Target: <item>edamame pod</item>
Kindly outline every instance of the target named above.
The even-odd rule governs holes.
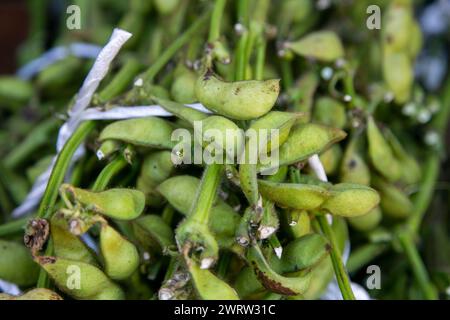
[[[378,226],[382,219],[382,213],[379,207],[376,207],[370,211],[366,214],[361,216],[351,217],[348,218],[348,221],[351,226],[355,229],[362,232],[367,232],[374,229]]]
[[[101,226],[100,235],[100,248],[103,259],[104,260],[105,272],[111,279],[118,280],[122,280],[128,278],[137,268],[139,264],[139,254],[135,245],[126,239],[105,221]]]
[[[308,288],[310,277],[309,272],[306,276],[289,277],[285,277],[274,271],[267,261],[258,245],[254,243],[248,250],[247,255],[247,259],[252,268],[262,285],[267,289],[273,292],[285,295],[296,295],[304,293]]]
[[[39,268],[33,261],[29,251],[24,245],[12,241],[0,240],[0,279],[22,286],[28,286],[34,284],[38,278]]]
[[[311,231],[311,221],[308,212],[304,210],[290,210],[287,215],[288,222],[289,228],[290,233],[292,234],[294,238],[299,238],[310,233]]]
[[[179,66],[175,72],[175,78],[171,86],[170,93],[173,100],[180,103],[187,104],[196,102],[195,89],[195,83],[197,79],[196,73],[189,69],[183,66]]]
[[[171,136],[173,129],[170,123],[165,120],[155,117],[147,117],[145,118],[129,119],[114,122],[105,127],[100,134],[99,141],[102,142],[109,140],[117,140],[139,146],[148,147],[158,149],[172,149],[175,144],[171,140]]]
[[[375,168],[380,173],[387,179],[390,181],[395,181],[399,179],[401,175],[401,169],[399,164],[394,156],[391,148],[385,139],[372,117],[368,119],[367,133],[367,137],[369,146],[368,152],[372,163]]]
[[[69,196],[72,202],[81,204],[87,209],[93,212],[107,216],[115,219],[124,220],[131,220],[136,218],[143,212],[145,204],[145,197],[143,193],[137,190],[116,188],[100,192],[94,192],[74,187],[67,184],[61,185],[61,193]]]
[[[395,101],[399,104],[404,104],[410,99],[413,81],[414,80],[413,67],[412,63],[409,58],[407,53],[401,52],[394,53],[384,53],[383,71],[384,79],[389,88],[392,92],[395,98]]]
[[[357,152],[355,143],[353,140],[347,147],[345,152],[340,171],[340,181],[348,183],[355,183],[363,185],[369,185],[371,176],[369,167],[367,165],[361,155]]]
[[[32,85],[28,82],[12,76],[0,76],[0,103],[3,105],[16,106],[20,106],[28,101],[32,97],[33,93],[33,89]]]
[[[97,265],[97,261],[93,253],[85,244],[80,238],[73,234],[69,231],[69,227],[66,221],[61,214],[57,213],[51,218],[51,225],[50,229],[53,242],[54,253],[57,257],[70,260],[78,261],[86,263],[93,265]]]
[[[311,112],[314,100],[314,95],[316,91],[319,84],[319,79],[318,75],[314,72],[308,72],[301,77],[292,90],[292,93],[290,93],[291,98],[293,102],[293,110],[305,113],[305,121],[309,122],[311,118],[312,113]]]
[[[278,183],[262,180],[258,180],[259,189],[264,198],[268,199],[283,207],[287,207],[302,210],[313,210],[319,208],[329,197],[331,195],[329,191],[321,186],[305,184]]]
[[[385,24],[383,30],[384,31],[383,40],[386,50],[393,52],[401,52],[409,49],[411,34],[411,30],[413,27],[413,18],[412,11],[409,5],[394,0],[388,8],[386,15]]]
[[[195,86],[196,97],[204,106],[218,114],[237,120],[249,120],[258,118],[270,111],[277,99],[280,90],[279,79],[267,80],[263,81],[255,80],[228,82],[221,81],[209,68],[202,76],[197,79]]]
[[[331,175],[335,174],[341,162],[342,154],[342,150],[341,148],[337,143],[330,148],[322,153],[319,158],[324,168],[327,175]]]
[[[328,149],[333,144],[345,138],[346,134],[343,130],[323,126],[316,124],[309,123],[307,124],[300,124],[293,127],[289,136],[285,143],[279,148],[279,166],[293,164],[305,160],[314,154],[318,154]]]
[[[49,256],[37,256],[35,260],[50,276],[55,282],[59,289],[74,298],[82,300],[86,299],[99,300],[119,300],[124,299],[124,294],[121,288],[110,280],[101,270],[96,267],[86,263]]]
[[[296,239],[292,241],[286,246],[283,249],[283,253],[279,262],[279,267],[282,273],[292,273],[312,268],[328,256],[330,249],[330,245],[324,236],[316,233],[313,233]]]
[[[380,198],[377,191],[367,186],[347,183],[338,183],[340,184],[333,185],[330,190],[331,193],[328,199],[322,204],[321,208],[335,215],[347,217],[354,217],[366,214],[379,204]]]
[[[175,244],[173,231],[170,227],[160,216],[151,214],[142,216],[132,222],[133,228],[134,233],[138,241],[147,249],[155,249],[156,246],[159,252],[163,252],[171,246]]]
[[[395,219],[403,219],[409,217],[413,209],[413,204],[409,198],[402,190],[378,177],[374,177],[372,180],[374,186],[380,194],[381,199],[380,204],[382,210],[385,215]]]
[[[235,290],[224,281],[219,278],[213,274],[210,270],[200,268],[198,264],[192,260],[187,261],[188,268],[192,278],[192,281],[197,293],[201,299],[208,300],[240,300]]]
[[[0,300],[64,300],[61,296],[54,292],[48,289],[44,288],[38,288],[27,291],[21,295],[17,296],[16,296],[5,294],[0,294]]]
[[[340,39],[337,34],[331,31],[316,31],[318,32],[313,32],[296,41],[285,43],[285,47],[302,56],[319,60],[325,62],[331,62],[344,56],[344,49]]]
[[[347,121],[347,117],[345,107],[343,104],[336,100],[328,97],[321,97],[317,99],[314,107],[313,122],[324,125],[341,129],[345,127]]]
[[[181,175],[168,179],[159,185],[157,189],[177,211],[185,215],[189,215],[191,206],[194,204],[196,191],[200,183],[199,179],[195,177],[186,175]],[[217,235],[220,246],[228,245],[234,242],[235,231],[239,222],[240,217],[230,206],[220,199],[217,199],[214,203],[211,212],[210,227],[213,233]]]

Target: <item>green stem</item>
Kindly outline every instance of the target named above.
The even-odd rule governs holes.
[[[63,181],[73,155],[76,150],[95,127],[95,123],[92,121],[86,121],[81,124],[66,143],[57,158],[39,207],[37,216],[41,218],[45,218],[47,219],[51,217],[58,194],[59,188]]]
[[[223,14],[226,3],[226,0],[216,0],[212,14],[210,26],[208,42],[212,42],[216,40],[219,39],[220,35],[220,28]]]
[[[198,33],[206,24],[208,20],[211,13],[209,11],[202,16],[171,44],[152,65],[148,70],[143,73],[142,77],[144,81],[148,82],[152,82],[157,73],[166,65],[176,52],[192,39],[194,35]]]
[[[338,284],[341,291],[342,296],[344,300],[355,300],[355,297],[352,291],[348,274],[345,268],[335,235],[328,222],[324,214],[318,214],[317,218],[322,230],[329,241],[331,245],[331,253],[330,251],[333,266]]]
[[[282,59],[281,62],[282,79],[285,90],[286,90],[292,87],[293,83],[293,77],[292,72],[291,61],[290,60]]]
[[[112,178],[127,165],[126,161],[122,156],[118,156],[102,169],[102,170],[98,176],[92,187],[92,191],[98,192],[104,190],[108,185]]]
[[[258,42],[256,53],[255,76],[254,74],[255,81],[256,80],[263,80],[264,74],[264,69],[266,50],[266,40],[262,37],[261,37]]]
[[[231,252],[225,251],[227,252],[223,252],[219,260],[217,270],[217,275],[219,278],[224,279],[226,275],[232,257]]]
[[[29,217],[25,217],[16,220],[10,221],[2,225],[0,225],[0,237],[8,236],[12,234],[19,233],[17,232],[23,231],[27,223],[30,218]]]
[[[382,254],[389,247],[387,244],[379,243],[369,243],[359,247],[355,250],[353,250],[346,264],[346,267],[349,273],[353,273],[359,270],[363,267],[367,265],[375,258]]]
[[[126,88],[141,69],[141,64],[138,60],[134,58],[129,58],[125,63],[120,70],[108,84],[104,89],[100,91],[94,104],[100,104],[105,102],[118,95]]]
[[[412,268],[413,273],[418,284],[421,289],[424,296],[427,300],[436,300],[438,297],[437,293],[430,280],[427,271],[423,262],[412,239],[411,234],[406,231],[398,233],[398,238]]]
[[[211,208],[217,195],[218,188],[221,180],[221,175],[223,166],[219,164],[212,164],[207,166],[204,172],[202,180],[197,192],[198,193],[196,198],[197,200],[192,209],[192,214],[189,215],[189,219],[191,219],[203,224],[208,224],[211,210]]]

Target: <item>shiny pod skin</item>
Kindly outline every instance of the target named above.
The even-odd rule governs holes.
[[[22,286],[27,286],[32,285],[36,282],[39,272],[39,268],[37,264],[33,262],[33,260],[29,251],[24,245],[12,241],[0,240],[0,279]]]
[[[149,147],[157,149],[171,149],[175,145],[171,140],[171,136],[173,129],[172,125],[168,121],[155,117],[145,117],[147,118],[130,119],[113,122],[105,127],[100,134],[99,141],[102,142],[109,140],[117,140],[138,146]]]
[[[313,210],[318,208],[330,197],[330,192],[325,188],[317,185],[285,183],[278,183],[262,180],[258,180],[259,189],[263,197],[272,201],[282,207],[287,207],[302,210]]]
[[[311,33],[296,41],[286,43],[285,46],[297,54],[305,57],[314,59],[325,62],[331,62],[344,56],[344,49],[341,41],[337,34],[331,31],[317,31]]]
[[[239,300],[239,297],[234,289],[225,282],[212,273],[210,270],[200,268],[198,264],[192,260],[189,260],[187,264],[192,280],[194,286],[199,297],[204,300]]]
[[[94,266],[81,262],[48,256],[38,256],[35,259],[45,270],[55,282],[59,289],[74,298],[81,300],[119,300],[124,299],[124,294],[121,288],[110,280],[101,270]]]
[[[48,289],[44,288],[37,288],[28,291],[18,296],[14,296],[2,293],[0,293],[0,300],[64,300],[61,296],[54,292]]]
[[[322,204],[321,209],[325,210],[331,213],[331,214],[346,217],[354,217],[366,214],[378,205],[380,201],[380,197],[377,192],[377,191],[367,186],[345,183],[341,183],[332,186],[330,190],[331,194],[329,198]]]
[[[328,149],[333,144],[342,140],[346,137],[346,133],[342,130],[333,128],[311,123],[306,124],[300,124],[296,125],[292,128],[289,136],[285,143],[279,148],[279,166],[288,165],[296,163],[305,160],[314,154],[318,154]]]
[[[122,280],[130,277],[137,268],[139,264],[139,254],[137,249],[134,244],[133,244],[105,222],[101,224],[100,237],[100,249],[104,262],[105,272],[111,279],[118,280]]]
[[[69,227],[67,221],[57,213],[52,217],[50,224],[50,228],[51,234],[53,241],[54,253],[56,257],[88,263],[94,265],[98,264],[94,254],[79,237],[73,234],[69,231]]]
[[[66,184],[61,187],[62,191],[67,193],[73,202],[81,204],[89,210],[115,219],[124,220],[131,220],[136,218],[143,212],[145,205],[145,197],[143,193],[137,190],[116,188],[100,192],[94,192],[78,188]]]
[[[204,106],[218,114],[237,120],[249,120],[258,118],[269,112],[276,102],[280,90],[279,79],[261,81],[257,80],[253,80],[230,82],[225,82],[221,80],[210,70],[206,70],[204,74],[197,79],[195,86],[196,97]]]

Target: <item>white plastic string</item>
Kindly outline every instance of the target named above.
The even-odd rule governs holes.
[[[2,292],[11,295],[18,295],[22,292],[21,291],[18,286],[14,284],[0,279],[0,292]]]
[[[114,29],[110,39],[97,56],[96,60],[77,95],[74,106],[69,112],[69,118],[66,123],[62,126],[59,132],[57,142],[57,154],[53,159],[52,163],[46,171],[40,175],[22,204],[12,212],[12,217],[18,217],[23,215],[37,206],[44,193],[57,156],[66,142],[77,128],[81,121],[79,118],[83,111],[88,107],[93,95],[99,84],[106,74],[112,61],[126,41],[132,36],[129,32],[119,29]],[[77,160],[84,152],[84,148],[79,148],[75,153],[72,162]],[[76,47],[76,52],[81,51],[82,48]]]
[[[25,80],[29,80],[35,75],[47,67],[71,55],[76,57],[93,59],[93,58],[97,57],[102,48],[99,46],[87,43],[77,42],[79,43],[74,43],[67,46],[60,46],[53,48],[46,52],[38,58],[28,63],[17,71],[17,76]]]
[[[315,154],[308,159],[308,163],[310,167],[321,181],[327,182],[328,180],[324,167],[320,160],[319,156]],[[328,286],[325,292],[320,299],[324,300],[342,300],[343,298],[338,284],[335,278]],[[371,299],[367,291],[360,285],[356,283],[352,282],[350,284],[353,292],[357,300],[369,300]],[[350,242],[346,241],[342,258],[345,266],[350,254]],[[328,222],[332,224],[331,215],[327,215]]]

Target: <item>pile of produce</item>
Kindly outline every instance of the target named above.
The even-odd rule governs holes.
[[[42,65],[33,74],[23,67],[17,76],[0,76],[0,103],[3,120],[0,126],[0,279],[3,287],[12,286],[17,292],[0,293],[0,299],[289,299],[436,299],[445,297],[450,286],[448,218],[444,203],[428,210],[436,191],[441,160],[445,150],[444,136],[450,108],[450,79],[433,93],[414,78],[414,66],[424,41],[412,0],[331,1],[287,0],[194,1],[190,0],[74,1],[81,13],[79,30],[70,30],[67,15],[62,15],[58,34],[48,34],[48,3],[30,0],[32,33],[19,52],[19,60],[30,69],[30,60]],[[50,40],[53,47],[65,48],[64,54],[50,63],[41,62]],[[380,9],[380,28],[369,28],[369,16],[367,7]]]

